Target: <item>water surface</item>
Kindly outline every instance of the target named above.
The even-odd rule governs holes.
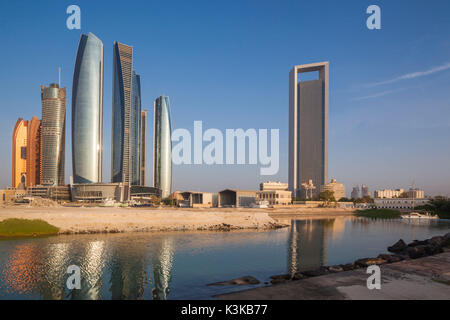
[[[358,258],[376,256],[399,239],[409,241],[428,238],[435,235],[442,235],[450,231],[450,220],[423,222],[399,220],[375,220],[351,217],[340,217],[332,219],[292,220],[289,228],[269,231],[148,233],[59,236],[43,238],[0,240],[0,299],[210,299],[213,294],[245,289],[251,286],[229,287],[213,287],[205,284],[251,275],[262,281],[261,286],[273,275],[317,268],[322,265],[331,265],[351,262]],[[81,267],[82,281],[81,290],[70,290],[66,289],[67,269],[71,264]]]

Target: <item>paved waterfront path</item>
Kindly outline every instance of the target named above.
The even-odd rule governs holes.
[[[366,268],[332,274],[295,281],[233,293],[215,296],[216,299],[225,300],[231,299],[244,300],[314,300],[331,299],[335,300],[386,299],[441,299],[450,300],[450,251],[444,253],[414,260],[407,260],[391,264],[381,265],[381,290],[369,290],[366,285],[367,279],[370,275],[366,273]]]

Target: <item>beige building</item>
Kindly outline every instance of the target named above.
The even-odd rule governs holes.
[[[337,201],[345,197],[346,193],[345,186],[334,179],[331,179],[331,182],[321,186],[320,189],[321,192],[326,191],[332,191],[336,200]]]
[[[257,195],[256,200],[259,201],[266,201],[271,205],[290,205],[292,200],[291,196],[292,192],[291,191],[283,190],[264,190],[262,191],[257,191]]]
[[[399,198],[400,196],[404,191],[404,189],[394,189],[396,190],[390,189],[384,189],[382,190],[375,190],[374,193],[374,198]]]
[[[7,188],[9,189],[4,189],[0,190],[0,204],[9,203],[14,202],[16,198],[16,189],[12,188]]]
[[[410,188],[407,192],[408,198],[422,199],[425,198],[424,191],[419,189],[414,188]]]
[[[273,190],[284,190],[282,191],[288,190],[288,185],[287,183],[283,183],[279,181],[277,182],[268,181],[266,182],[260,183],[260,191]]]
[[[218,195],[218,207],[249,207],[256,203],[257,191],[249,190],[238,190],[226,189],[219,192]]]
[[[190,191],[186,191],[184,192],[178,193],[182,197],[178,197],[177,201],[178,205],[182,207],[201,208],[209,208],[213,206],[213,193],[203,192]]]

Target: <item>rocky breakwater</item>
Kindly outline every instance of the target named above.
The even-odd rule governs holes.
[[[407,245],[402,239],[386,249],[393,254],[380,254],[376,257],[358,259],[352,263],[329,266],[323,266],[313,270],[303,271],[292,274],[284,274],[271,276],[271,284],[278,284],[290,281],[295,281],[318,276],[363,268],[373,265],[379,265],[393,263],[405,260],[415,259],[437,254],[444,252],[445,248],[450,249],[450,232],[443,236],[437,236],[421,241],[415,240]]]

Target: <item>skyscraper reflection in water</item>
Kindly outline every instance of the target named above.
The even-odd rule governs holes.
[[[292,220],[291,224],[290,233],[288,239],[288,259],[287,263],[288,269],[288,273],[293,274],[299,271],[313,270],[327,264],[327,240],[329,232],[333,225],[334,219],[329,220]]]

